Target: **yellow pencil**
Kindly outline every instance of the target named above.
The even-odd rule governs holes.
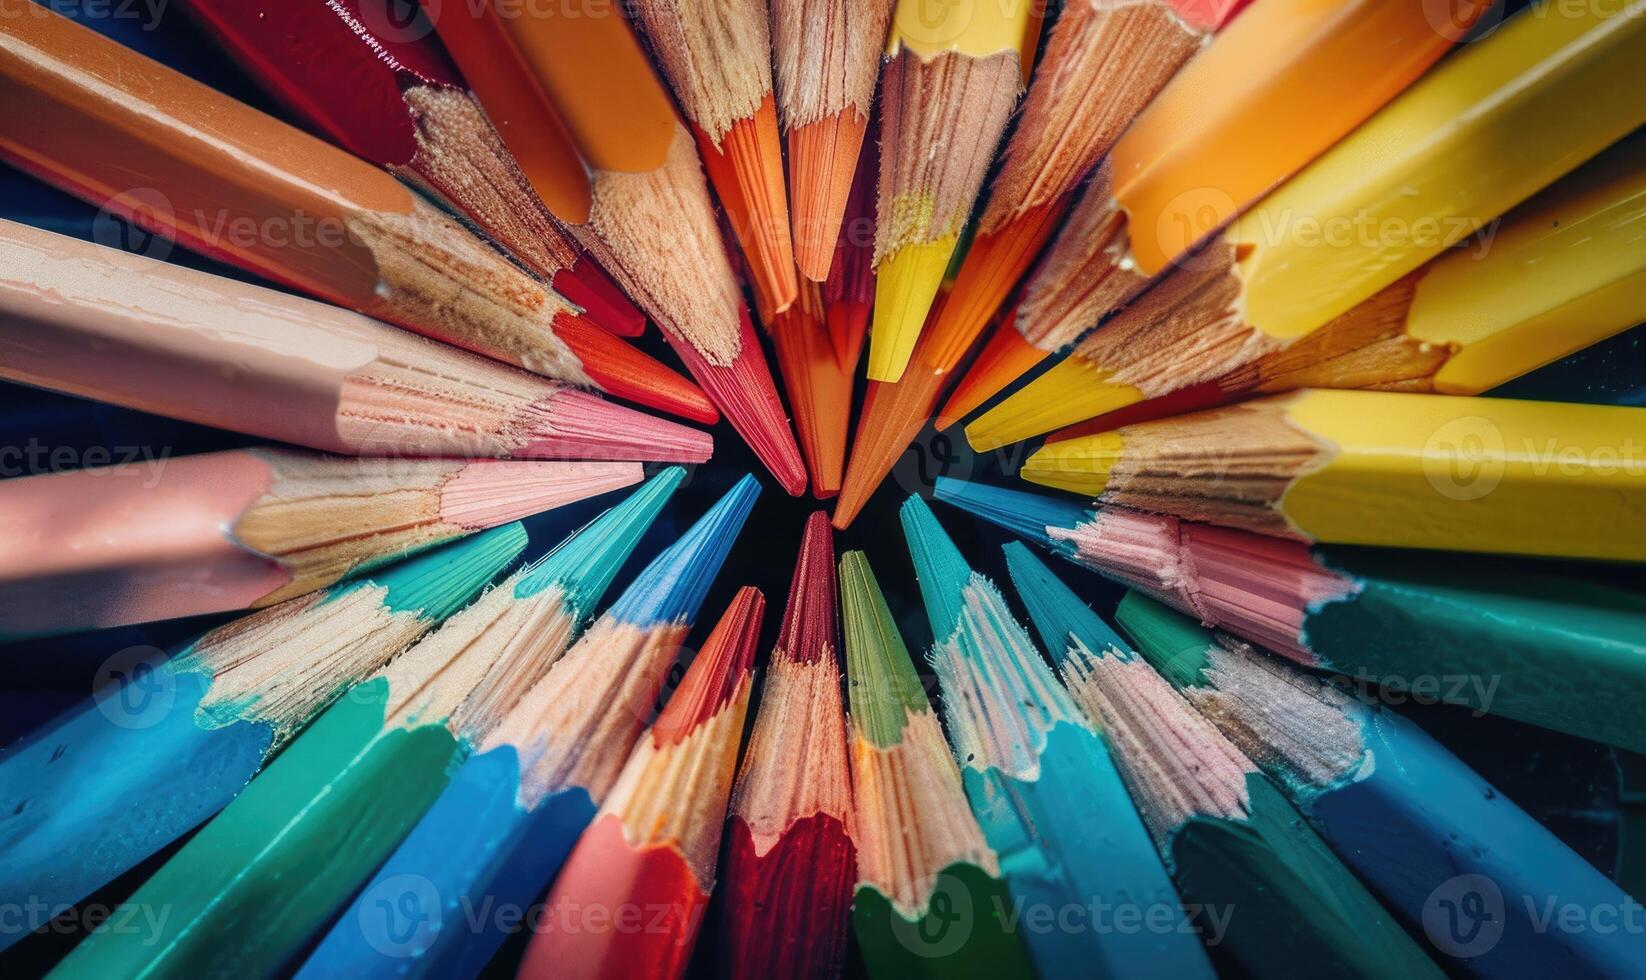
[[[1238,220],[1101,329],[1081,342],[1069,358],[966,428],[974,449],[992,448],[1233,373],[1268,355],[1292,346],[1537,192],[1646,121],[1646,101],[1638,97],[1640,64],[1646,63],[1646,2],[1617,0],[1577,7],[1544,0],[1437,67],[1397,100]]]
[[[1224,392],[1278,392],[1303,387],[1368,387],[1476,395],[1646,321],[1646,133],[1628,138],[1511,212],[1490,236],[1455,247],[1292,346],[1219,381]]]
[[[1024,85],[1040,25],[1038,0],[958,0],[934,5],[926,0],[901,0],[894,14],[881,86],[881,145],[875,261],[878,276],[868,373],[872,381],[900,380],[994,155],[995,148]]]
[[[1023,478],[1114,504],[1311,542],[1638,561],[1646,560],[1646,408],[1569,404],[1393,392],[1310,389],[1143,424],[1045,446],[1024,463]]]

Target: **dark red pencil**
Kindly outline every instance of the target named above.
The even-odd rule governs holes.
[[[843,971],[851,892],[856,882],[855,848],[851,836],[852,799],[840,675],[836,579],[831,526],[825,513],[817,512],[807,522],[778,641],[768,665],[759,712],[733,796],[721,881],[725,903],[719,951],[720,969],[731,978],[836,977]]]
[[[187,0],[192,12],[256,81],[320,134],[353,153],[386,168],[449,204],[585,312],[591,320],[618,335],[635,336],[644,331],[645,317],[553,220],[430,30],[423,23],[389,24],[379,6],[354,0]]]

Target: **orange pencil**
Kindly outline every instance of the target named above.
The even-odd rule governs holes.
[[[1434,64],[1491,5],[1490,0],[1462,0],[1447,11],[1450,22],[1430,21],[1431,9],[1417,0],[1351,0],[1337,4],[1308,0],[1265,0],[1237,18],[1165,87],[1118,142],[1081,197],[1058,237],[1024,286],[1014,318],[998,330],[940,412],[939,428],[958,421],[1051,353],[1071,343],[1133,297],[1196,243],[1358,126]]]
[[[788,138],[790,207],[795,256],[801,275],[820,282],[828,278],[843,217],[847,212],[862,149],[865,143],[881,56],[895,0],[771,0],[772,47],[781,124]]]
[[[583,318],[567,302],[399,182],[391,174],[192,80],[27,0],[0,1],[0,157],[106,210],[204,253],[332,302],[548,376],[582,384],[704,422],[714,413],[698,388]]]
[[[782,375],[811,482],[813,496],[822,500],[839,493],[844,465],[854,378],[852,367],[842,366],[831,341],[819,284],[808,280],[799,283],[799,301],[773,317],[770,333],[778,366]]]
[[[824,282],[822,295],[831,341],[843,371],[854,373],[861,358],[874,301],[876,279],[873,264],[873,247],[875,232],[875,198],[878,169],[878,125],[873,123],[867,136],[840,225],[828,278]]]
[[[508,15],[493,5],[448,5],[437,22],[440,35],[526,175],[548,207],[657,324],[695,378],[790,495],[804,493],[807,473],[723,245],[692,138],[680,121],[632,31],[607,0],[568,0],[535,10],[531,17]]]
[[[771,49],[765,0],[718,0],[712,3],[680,3],[673,0],[635,0],[631,7],[693,131],[705,168],[746,256],[762,308],[780,313],[795,301],[797,285],[772,80]]]

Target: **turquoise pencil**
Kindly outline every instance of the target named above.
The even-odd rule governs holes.
[[[1583,918],[1640,905],[1410,720],[1386,708],[1369,705],[1311,675],[1225,635],[1217,637],[1190,619],[1134,591],[1123,598],[1115,616],[1145,659],[1279,785],[1342,859],[1420,936],[1426,936],[1431,955],[1450,958],[1456,967],[1493,977],[1623,976],[1637,971],[1646,954],[1646,938],[1637,930],[1561,926],[1570,909],[1583,910]]]
[[[1020,544],[1015,547],[1013,569],[1038,630],[1051,648],[1073,699],[1108,733],[1121,771],[1183,897],[1214,919],[1213,949],[1251,976],[1343,976],[1373,978],[1441,977],[1441,972],[1260,771]]]
[[[420,555],[357,579],[253,613],[207,633],[168,662],[119,664],[119,682],[0,755],[0,901],[35,910],[34,917],[0,923],[0,949],[8,946],[198,825],[233,800],[268,760],[353,682],[371,673],[462,607],[525,548],[526,535],[518,522]]]
[[[930,656],[940,681],[947,720],[969,800],[1012,890],[1018,928],[1041,974],[1125,977],[1157,972],[1168,975],[1211,977],[1210,965],[1168,875],[1112,761],[1105,740],[1072,701],[990,580],[970,568],[922,499],[911,496],[899,512],[936,642]]]
[[[758,483],[746,476],[675,543],[658,555],[578,641],[508,713],[392,854],[301,971],[304,976],[472,976],[481,970],[553,878],[615,780],[645,725],[704,599],[759,492]]]

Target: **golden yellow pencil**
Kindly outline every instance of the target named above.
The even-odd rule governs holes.
[[[1646,408],[1573,404],[1381,391],[1308,389],[1052,444],[1032,455],[1022,467],[1023,478],[1118,505],[1310,542],[1634,561],[1646,560]]]

